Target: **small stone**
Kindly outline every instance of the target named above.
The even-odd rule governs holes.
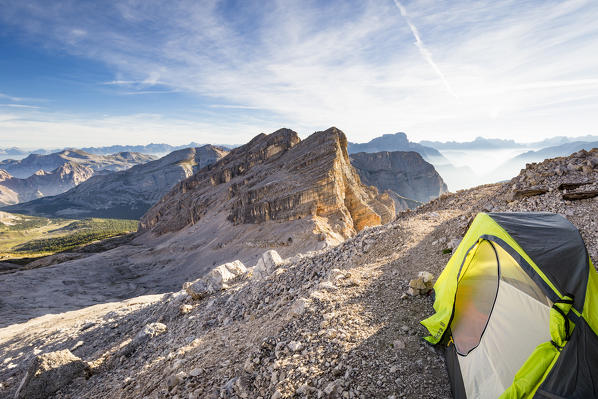
[[[291,317],[298,317],[305,313],[307,307],[309,302],[306,298],[300,298],[294,302],[290,309],[289,313]]]
[[[398,339],[393,341],[393,348],[396,349],[405,349],[406,345],[405,344],[402,340]],[[408,331],[408,327],[407,330],[402,330],[406,332]]]
[[[175,374],[177,375],[171,375],[167,380],[167,386],[169,390],[171,390],[176,386],[180,384],[183,380],[179,374]]]
[[[425,284],[426,283],[427,283],[434,280],[434,276],[432,273],[425,271],[420,271],[418,274],[418,278],[421,278]]]
[[[80,340],[69,350],[73,351],[79,348],[84,345],[84,341]]]
[[[320,289],[332,291],[338,289],[332,282],[326,281],[322,281],[318,286]]]
[[[426,289],[426,285],[422,278],[418,278],[416,279],[414,279],[410,280],[409,285],[412,288],[420,290],[425,289]]]
[[[172,366],[172,370],[176,370],[180,368],[184,363],[184,361],[180,359],[178,359],[174,361]]]
[[[186,314],[190,312],[193,308],[191,305],[187,304],[182,304],[179,309],[181,315],[182,314]]]
[[[195,377],[199,376],[201,374],[202,370],[198,368],[192,369],[189,373],[190,376]]]
[[[159,335],[164,334],[167,330],[167,326],[162,323],[157,322],[153,323],[149,323],[136,335],[135,340],[141,340],[147,338],[152,338]]]
[[[271,399],[278,399],[282,398],[282,395],[280,391],[278,390],[276,390],[271,397]]]
[[[296,352],[301,350],[303,349],[303,345],[301,342],[295,341],[290,341],[287,346],[292,352]]]

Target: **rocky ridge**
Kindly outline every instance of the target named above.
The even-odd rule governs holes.
[[[183,180],[199,170],[216,162],[229,152],[221,148],[209,145],[196,148],[187,148],[173,152],[159,159],[135,166],[128,169],[111,173],[97,175],[81,184],[62,194],[51,198],[46,198],[12,207],[6,209],[14,212],[49,217],[109,217],[133,219],[138,219],[179,181]]]
[[[281,129],[269,135],[259,135],[247,144],[232,150],[226,158],[180,183],[146,214],[140,222],[141,228],[159,234],[176,231],[188,225],[194,224],[209,216],[216,209],[227,213],[227,219],[234,224],[253,224],[271,221],[289,221],[307,218],[313,220],[319,233],[344,239],[350,237],[363,228],[389,221],[394,215],[394,204],[389,197],[361,184],[359,178],[351,166],[346,149],[347,143],[344,133],[334,127],[324,131],[315,133],[302,142],[296,133],[288,129]]]
[[[396,152],[356,153],[351,155],[351,163],[357,171],[363,183],[377,187],[382,192],[390,190],[402,197],[421,202],[427,202],[437,197],[448,190],[446,185],[432,164],[425,161],[419,153],[411,151],[412,152],[394,151]]]
[[[28,178],[23,179],[15,178],[5,171],[0,169],[0,206],[20,203],[30,201],[41,197],[58,195],[72,188],[85,181],[94,175],[94,170],[88,167],[70,161],[49,172],[38,171]]]
[[[269,272],[254,279],[252,268],[227,280],[226,285],[197,300],[184,289],[161,296],[146,297],[42,318],[0,330],[0,357],[5,359],[0,366],[0,397],[12,397],[33,359],[40,354],[68,349],[91,366],[91,377],[69,380],[51,397],[58,398],[276,398],[299,397],[337,398],[450,398],[450,392],[442,352],[421,342],[424,329],[417,324],[432,311],[432,298],[426,295],[402,296],[422,270],[438,275],[450,257],[446,249],[455,246],[478,211],[549,211],[562,213],[579,228],[593,260],[598,257],[598,199],[564,200],[563,194],[595,190],[598,183],[598,149],[530,165],[511,181],[445,194],[413,211],[402,212],[392,223],[364,229],[354,237],[335,247],[292,257],[261,269]],[[543,194],[525,197],[514,196],[517,191],[539,186],[548,188]]]
[[[0,161],[0,168],[17,178],[26,178],[41,170],[45,172],[50,172],[67,163],[72,162],[90,168],[96,172],[103,171],[115,171],[127,169],[135,165],[140,164],[156,159],[156,156],[137,153],[127,152],[123,152],[110,155],[97,155],[86,153],[85,151],[74,149],[69,149],[47,155],[31,154],[25,158],[18,160],[8,159]]]

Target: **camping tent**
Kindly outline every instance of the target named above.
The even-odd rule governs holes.
[[[579,231],[563,216],[551,213],[480,213],[476,217],[435,284],[435,314],[421,322],[431,335],[424,338],[433,344],[445,343],[448,372],[455,398],[598,398],[598,274],[592,264]]]

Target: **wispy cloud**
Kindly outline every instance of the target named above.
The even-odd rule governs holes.
[[[213,108],[232,109],[246,109],[253,110],[260,109],[260,108],[253,106],[243,105],[223,104],[211,104],[210,107]]]
[[[422,56],[431,67],[434,71],[439,77],[450,94],[457,98],[457,96],[448,82],[445,75],[434,60],[430,51],[427,49],[422,40],[420,34],[418,30],[411,20],[404,6],[397,0],[393,0],[395,4],[399,10],[401,15],[405,20],[411,31],[415,40],[415,43],[420,52]]]
[[[49,3],[39,0],[6,4],[0,16],[0,23],[17,25],[28,39],[43,42],[43,46],[101,62],[114,70],[114,79],[97,85],[116,94],[184,93],[198,101],[189,108],[203,108],[195,123],[204,127],[205,141],[221,141],[235,123],[247,138],[272,126],[292,126],[304,134],[333,125],[343,128],[353,141],[364,141],[383,133],[405,130],[415,139],[469,139],[479,135],[519,138],[550,135],[591,133],[598,124],[597,116],[572,101],[563,103],[558,113],[538,115],[564,98],[583,98],[584,104],[598,107],[595,94],[598,75],[598,2],[586,0],[553,0],[534,2],[481,0],[477,1],[343,1],[323,2],[274,0],[268,3],[240,2],[233,11],[228,4],[218,0],[201,1],[183,0],[174,2],[123,0],[112,5],[74,1]],[[12,97],[5,102],[27,103]],[[53,115],[44,116],[59,126]],[[108,126],[94,119],[93,126]]]
[[[4,93],[0,93],[0,98],[2,98],[7,99],[7,100],[16,102],[25,100],[24,98],[11,96]]]
[[[41,108],[39,106],[35,106],[23,104],[7,103],[5,104],[0,104],[0,107],[18,108],[27,109],[37,109]]]

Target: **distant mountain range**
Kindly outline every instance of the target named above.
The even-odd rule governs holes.
[[[206,166],[216,162],[228,153],[225,149],[209,145],[196,148],[188,148],[175,151],[159,159],[131,167],[130,169],[94,176],[70,190],[56,196],[41,198],[33,201],[7,207],[2,210],[30,215],[50,217],[101,217],[135,219],[139,218],[174,185]]]
[[[433,141],[420,141],[419,144],[439,150],[457,149],[462,150],[468,149],[473,150],[483,149],[484,150],[498,148],[520,148],[525,146],[512,140],[494,139],[489,139],[481,137],[477,137],[475,140],[467,142],[461,142],[449,141],[445,142]]]
[[[585,136],[571,137],[559,136],[550,138],[540,141],[528,143],[520,143],[512,140],[478,137],[472,141],[464,142],[448,141],[444,142],[436,141],[429,141],[423,140],[418,143],[421,145],[439,150],[480,150],[503,149],[530,148],[542,148],[552,146],[556,146],[564,144],[583,141],[584,142],[598,141],[598,136],[587,135]]]
[[[152,143],[145,145],[116,145],[96,147],[83,147],[77,150],[86,152],[90,154],[105,155],[123,152],[130,152],[159,155],[163,155],[180,149],[201,147],[207,145],[196,142],[177,146],[164,143]],[[0,156],[20,156],[30,154],[35,154],[46,155],[67,150],[73,150],[73,148],[55,149],[44,149],[28,150],[16,147],[4,148],[0,148]],[[235,148],[238,145],[231,145],[219,144],[218,147],[229,149]]]
[[[24,179],[14,177],[4,170],[0,169],[0,205],[10,205],[33,200],[42,197],[56,195],[64,192],[74,187],[94,175],[94,170],[86,166],[81,165],[74,162],[67,162],[50,172],[45,172],[41,170],[30,176]]]
[[[102,171],[117,171],[127,169],[135,165],[144,163],[156,159],[156,156],[131,152],[122,152],[109,155],[95,155],[79,149],[70,149],[46,155],[36,154],[31,154],[25,158],[18,160],[8,159],[0,161],[0,169],[4,170],[14,177],[21,178],[26,178],[34,174],[39,171],[50,172],[63,165],[72,162],[91,168],[96,173]]]

